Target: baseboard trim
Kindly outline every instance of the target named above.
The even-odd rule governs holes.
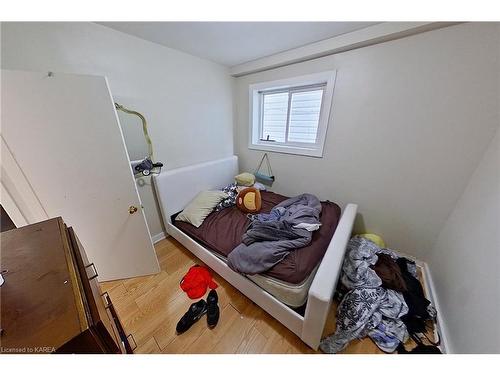
[[[426,283],[427,291],[429,294],[429,298],[433,304],[437,311],[437,321],[436,328],[439,335],[440,340],[440,344],[439,346],[442,352],[448,354],[452,353],[448,338],[446,332],[446,324],[443,318],[442,310],[441,310],[435,289],[430,270],[427,264],[423,262],[424,274],[424,282]]]
[[[166,238],[166,236],[164,232],[163,231],[159,233],[152,236],[151,235],[151,239],[153,243],[154,244],[155,244],[162,240]]]

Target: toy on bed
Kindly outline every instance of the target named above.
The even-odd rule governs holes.
[[[236,199],[236,204],[238,208],[242,211],[246,213],[256,213],[260,211],[261,207],[261,196],[260,191],[256,188],[252,187],[248,187],[240,191]]]
[[[235,176],[235,180],[238,186],[245,186],[249,187],[253,185],[255,182],[255,177],[253,174],[246,172],[245,172]]]

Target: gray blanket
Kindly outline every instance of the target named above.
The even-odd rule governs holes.
[[[308,235],[301,231],[304,229],[296,230],[292,225],[285,221],[268,221],[264,222],[254,221],[247,227],[247,232],[243,235],[242,242],[247,246],[255,242],[264,241],[292,240]]]
[[[313,233],[305,229],[293,228],[297,225],[302,223],[313,224],[320,224],[319,218],[321,211],[321,204],[318,198],[310,194],[303,194],[288,199],[275,206],[272,211],[279,214],[273,215],[271,221],[269,216],[262,216],[263,221],[259,220],[259,215],[255,216],[242,239],[242,243],[235,248],[228,256],[228,266],[235,271],[250,275],[264,272],[278,263],[292,250],[306,246],[310,243]]]

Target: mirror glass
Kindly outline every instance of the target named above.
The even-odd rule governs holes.
[[[117,110],[118,115],[128,153],[131,161],[142,160],[149,156],[148,146],[143,131],[142,122],[140,118],[134,114],[130,114]]]

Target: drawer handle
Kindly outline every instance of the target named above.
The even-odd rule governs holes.
[[[130,345],[129,337],[131,338],[134,344],[134,346],[135,347],[131,348],[133,352],[136,348],[137,350],[137,344],[133,335],[132,334],[131,332],[130,334],[126,336],[127,340],[129,343]]]
[[[93,276],[88,278],[88,280],[92,280],[96,278],[97,276],[98,278],[98,273],[94,264],[95,263],[90,263],[89,265],[85,266],[85,269],[87,269],[91,267],[92,267],[92,269],[94,273],[94,275]]]
[[[112,302],[108,293],[109,292],[105,292],[101,295],[104,299],[105,303],[105,309],[109,309],[112,305]]]

